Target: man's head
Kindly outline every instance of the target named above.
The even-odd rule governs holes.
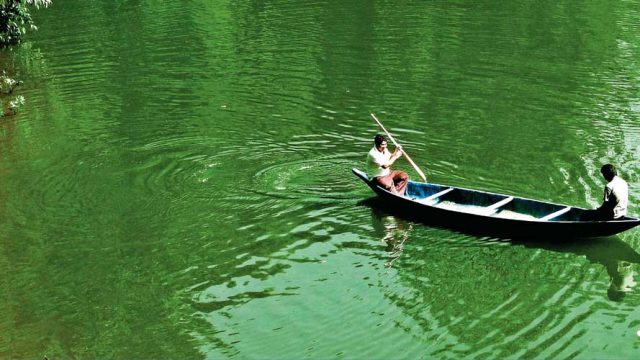
[[[377,134],[374,139],[375,147],[379,150],[385,150],[383,149],[387,147],[387,140],[385,136],[380,134]]]
[[[611,181],[617,174],[617,172],[613,164],[606,164],[602,166],[600,171],[602,175],[607,181]]]

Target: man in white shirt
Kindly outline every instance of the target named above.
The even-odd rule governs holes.
[[[409,176],[405,172],[397,170],[391,170],[390,167],[396,160],[402,156],[402,150],[399,145],[392,154],[388,149],[386,139],[383,135],[377,134],[374,139],[374,146],[369,152],[367,158],[367,171],[369,175],[375,183],[395,194],[404,195]]]
[[[628,197],[628,185],[623,179],[618,176],[615,167],[611,164],[602,165],[601,172],[602,175],[608,183],[605,187],[604,192],[603,204],[597,209],[601,218],[604,219],[616,219],[624,217],[627,213]]]

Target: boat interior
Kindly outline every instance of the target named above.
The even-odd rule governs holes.
[[[585,209],[510,196],[452,187],[442,185],[408,181],[405,197],[422,204],[449,210],[507,219],[537,221],[559,222],[568,221],[572,222],[581,221],[594,221],[588,218],[590,211]],[[357,169],[352,169],[355,174],[369,184],[369,178],[365,173]],[[628,221],[639,221],[635,218],[626,216],[615,220]]]
[[[406,197],[423,204],[444,209],[495,217],[521,220],[542,221],[578,221],[585,210],[568,206],[552,204],[528,199],[516,198],[506,195],[502,195],[464,189],[455,188],[433,184],[416,183],[409,181],[406,192]]]

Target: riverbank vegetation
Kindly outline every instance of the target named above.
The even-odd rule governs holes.
[[[51,0],[0,0],[0,48],[6,48],[7,46],[19,43],[28,30],[38,30],[32,19],[30,8],[34,8],[47,7],[51,4]],[[1,64],[2,68],[0,75],[0,117],[10,116],[15,114],[25,101],[23,96],[14,94],[14,89],[21,83],[7,73],[6,64]]]
[[[31,8],[47,7],[51,4],[51,0],[0,0],[0,46],[4,46],[19,43],[28,30],[37,30],[37,27],[34,23],[31,14]]]

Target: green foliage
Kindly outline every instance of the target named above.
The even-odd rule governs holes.
[[[8,94],[12,92],[15,87],[18,83],[17,81],[7,76],[5,72],[4,71],[0,77],[0,92],[6,94]]]
[[[0,48],[12,44],[20,43],[22,37],[28,30],[38,30],[33,22],[30,11],[31,8],[47,7],[51,4],[51,0],[0,0]],[[6,70],[2,70],[0,77],[0,117],[15,115],[19,109],[25,104],[25,98],[21,95],[13,95],[12,92],[19,82],[8,76]]]
[[[0,117],[9,116],[16,114],[20,108],[25,104],[25,98],[21,95],[14,96],[12,93],[15,87],[19,85],[19,82],[15,80],[10,77],[3,71],[0,75]]]
[[[4,104],[4,100],[0,102],[0,117],[12,116],[16,114],[20,108],[24,106],[25,102],[25,98],[21,95],[18,95],[9,100],[7,104]]]
[[[37,30],[37,28],[33,22],[30,11],[30,7],[46,7],[51,4],[51,0],[0,0],[0,46],[5,46],[11,44],[15,44],[19,42],[28,29]]]

